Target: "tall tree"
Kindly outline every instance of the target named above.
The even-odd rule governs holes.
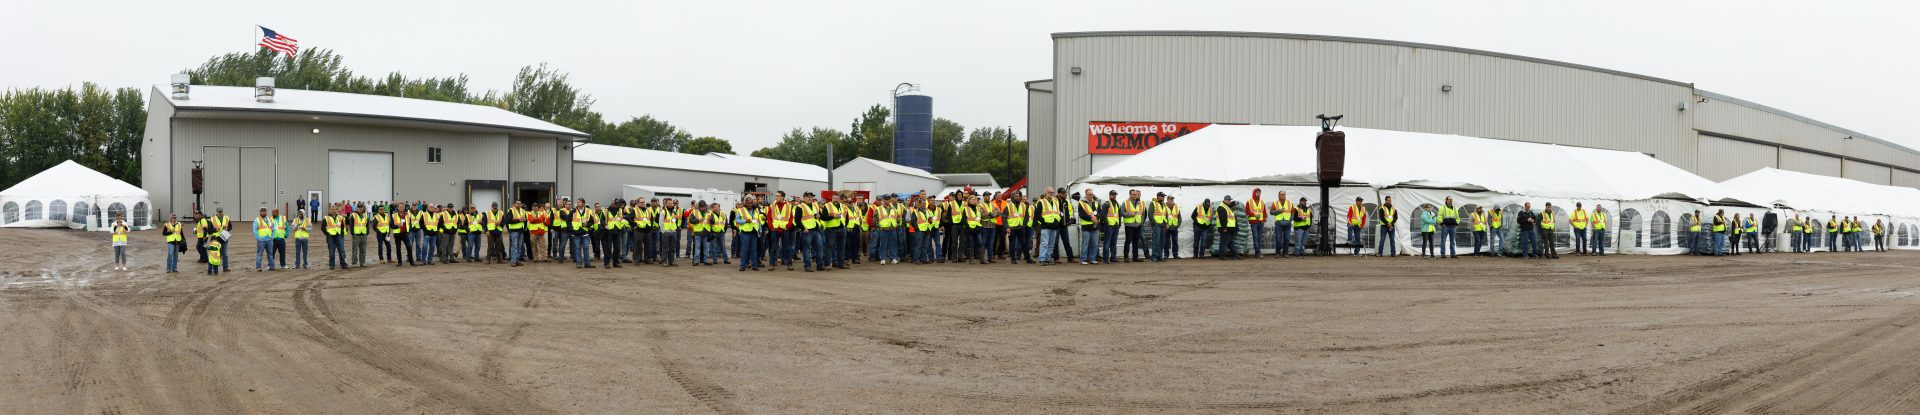
[[[690,133],[667,122],[648,115],[629,119],[618,124],[607,125],[593,132],[590,140],[594,143],[666,151],[678,151],[693,138]]]
[[[1027,156],[1025,140],[1018,138],[1010,128],[992,127],[973,130],[960,148],[956,160],[956,172],[965,173],[983,172],[991,174],[1000,185],[1009,186],[1026,176]]]
[[[490,92],[485,99],[513,112],[553,123],[580,131],[590,133],[602,126],[601,115],[591,110],[593,102],[591,97],[570,84],[569,75],[550,68],[544,63],[537,66],[528,66],[521,69],[508,91],[499,95],[497,102],[493,99],[497,94]]]
[[[960,144],[966,135],[965,127],[958,123],[944,118],[936,118],[932,124],[931,165],[934,173],[961,173],[953,169],[954,160],[958,152]]]
[[[735,154],[729,141],[720,138],[709,136],[703,136],[689,141],[680,148],[680,152],[692,154],[707,154],[712,153]]]
[[[71,87],[57,90],[28,89],[10,90],[0,94],[0,162],[0,188],[10,187],[20,181],[69,159],[118,179],[139,186],[139,145],[147,112],[139,89],[128,88],[112,91],[87,82],[77,89]]]
[[[836,159],[843,152],[851,154],[845,160],[851,160],[855,157],[862,157],[889,162],[893,162],[892,145],[894,126],[891,121],[891,111],[887,106],[876,104],[854,119],[847,133],[851,141],[846,148],[836,145]]]
[[[830,169],[854,158],[844,155],[841,149],[848,140],[847,134],[828,128],[814,127],[809,130],[795,128],[783,136],[780,142],[774,146],[760,149],[750,153],[755,157],[769,158],[813,165],[821,165]],[[830,142],[835,146],[835,161],[827,162],[827,147]]]

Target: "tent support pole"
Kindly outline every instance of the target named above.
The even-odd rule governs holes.
[[[1330,186],[1327,182],[1322,182],[1319,187],[1322,204],[1319,214],[1320,220],[1318,232],[1320,239],[1320,243],[1316,245],[1316,254],[1324,256],[1332,254],[1332,248],[1330,236],[1330,214],[1331,204],[1329,199],[1330,195]]]

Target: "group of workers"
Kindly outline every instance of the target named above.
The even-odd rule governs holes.
[[[807,272],[843,269],[864,259],[880,264],[954,262],[1037,264],[1155,262],[1181,258],[1179,237],[1182,225],[1191,222],[1192,258],[1242,259],[1238,238],[1249,238],[1252,258],[1264,257],[1266,227],[1273,227],[1274,252],[1280,257],[1307,255],[1315,215],[1307,197],[1289,201],[1284,190],[1270,203],[1257,188],[1243,204],[1226,195],[1219,204],[1207,199],[1188,212],[1164,192],[1145,199],[1140,191],[1108,191],[1105,200],[1092,190],[1074,192],[1049,188],[1030,201],[1023,192],[1001,195],[957,192],[941,197],[918,194],[858,200],[848,193],[750,196],[729,208],[702,201],[683,208],[677,199],[613,200],[605,204],[562,198],[559,202],[459,208],[420,202],[297,204],[290,217],[275,209],[261,209],[252,224],[256,270],[309,269],[308,251],[315,233],[325,239],[328,270],[376,265],[415,266],[469,262],[499,263],[517,267],[526,262],[565,262],[580,268],[622,268],[626,263],[677,266],[684,257],[690,265],[732,265],[740,271],[800,267]],[[1423,204],[1409,215],[1422,258],[1458,258],[1455,236],[1462,226],[1472,235],[1470,256],[1559,257],[1553,238],[1558,221],[1551,202],[1537,212],[1529,201],[1515,211],[1477,207],[1463,213],[1449,196],[1441,205]],[[160,227],[169,245],[167,272],[177,272],[177,256],[191,244],[211,275],[229,271],[233,220],[220,208],[212,215],[194,214],[191,231],[174,215]],[[1687,219],[1690,252],[1703,255],[1739,254],[1743,241],[1751,254],[1762,252],[1758,215],[1726,215],[1721,210],[1706,223],[1698,212]],[[1358,197],[1346,209],[1347,244],[1353,256],[1372,246],[1376,256],[1398,256],[1399,213],[1390,195],[1373,207]],[[1575,255],[1604,255],[1609,245],[1609,211],[1576,203],[1568,218]],[[1885,251],[1885,227],[1879,221],[1866,229],[1857,218],[1834,218],[1826,222],[1829,250],[1863,251],[1863,240],[1870,231],[1876,251]],[[1811,252],[1814,222],[1797,216],[1789,222],[1795,252]],[[115,253],[124,255],[125,232],[116,220]],[[287,239],[293,239],[293,262],[287,263]],[[1068,230],[1078,230],[1077,251]],[[368,261],[369,240],[377,253]]]

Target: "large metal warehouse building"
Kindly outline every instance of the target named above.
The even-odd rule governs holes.
[[[1344,114],[1344,126],[1446,134],[1640,152],[1718,182],[1765,167],[1854,179],[1867,183],[1920,187],[1920,152],[1870,136],[1773,108],[1696,88],[1689,83],[1557,61],[1446,46],[1372,39],[1275,33],[1140,31],[1054,33],[1052,79],[1027,82],[1030,180],[1035,186],[1064,186],[1168,138],[1142,139],[1143,131],[1178,130],[1214,124],[1318,125],[1315,114]]]
[[[237,220],[252,220],[259,208],[280,209],[309,194],[326,201],[414,200],[440,204],[485,206],[493,201],[544,201],[571,192],[572,146],[587,134],[493,107],[371,95],[277,89],[269,103],[256,99],[254,88],[194,85],[186,94],[175,96],[172,85],[153,88],[142,148],[142,183],[156,206],[166,213],[189,213],[194,202],[190,173],[197,164],[204,168],[203,210],[210,214],[218,207]]]

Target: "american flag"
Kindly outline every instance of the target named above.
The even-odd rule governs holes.
[[[288,57],[292,57],[296,55],[298,50],[297,40],[280,34],[270,29],[260,26],[263,36],[258,45],[277,52],[285,53]]]

